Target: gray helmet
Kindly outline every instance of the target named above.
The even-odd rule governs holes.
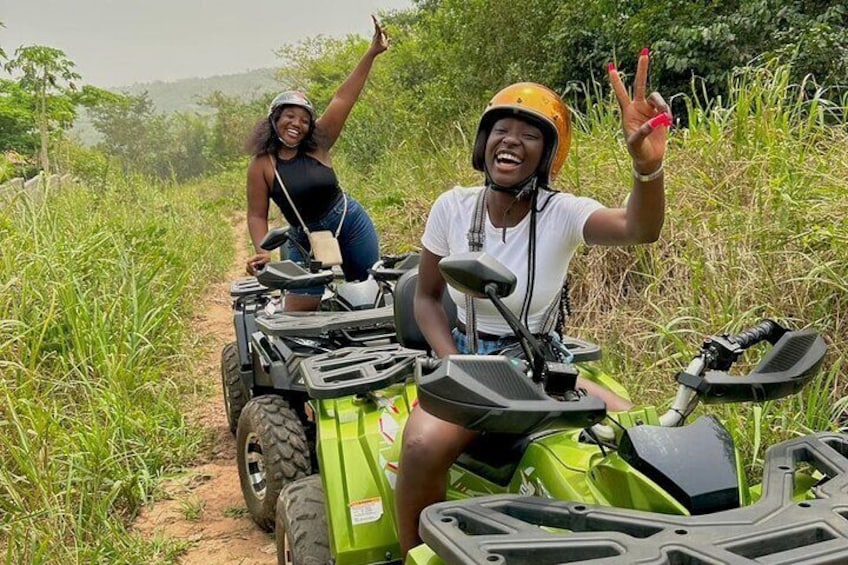
[[[296,106],[304,108],[310,115],[312,122],[316,120],[314,107],[302,92],[294,90],[291,90],[282,92],[275,97],[269,106],[268,114],[269,118],[273,114],[274,110],[282,106]]]

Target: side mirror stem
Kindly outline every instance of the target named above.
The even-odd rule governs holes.
[[[498,286],[494,283],[489,283],[484,288],[485,295],[489,298],[508,324],[519,338],[521,346],[531,365],[533,372],[533,380],[536,382],[543,382],[546,368],[543,350],[539,342],[521,322],[515,314],[507,308],[497,294]]]

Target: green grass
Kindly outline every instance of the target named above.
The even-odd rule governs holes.
[[[203,516],[205,510],[206,502],[195,495],[192,495],[180,501],[180,512],[185,519],[189,521],[199,521]]]
[[[237,519],[240,518],[245,518],[249,517],[249,512],[246,506],[241,505],[237,506],[229,506],[223,510],[223,514],[225,517]]]
[[[87,185],[51,190],[34,200],[22,198],[0,204],[0,359],[0,460],[0,540],[7,563],[97,562],[144,562],[175,551],[169,544],[141,542],[125,530],[161,474],[192,461],[204,439],[201,431],[185,425],[179,396],[196,385],[188,378],[193,362],[186,321],[203,286],[229,266],[231,259],[231,233],[224,215],[230,212],[208,196],[211,187],[152,186],[139,181],[116,181],[94,190]]]

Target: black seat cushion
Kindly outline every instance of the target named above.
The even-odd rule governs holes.
[[[394,320],[397,340],[402,346],[413,349],[430,350],[429,346],[419,328],[414,316],[414,300],[417,284],[418,268],[407,270],[397,281],[394,292]],[[451,327],[456,326],[456,306],[445,291],[442,300]]]

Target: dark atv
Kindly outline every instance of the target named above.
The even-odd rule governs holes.
[[[234,281],[232,287],[235,340],[222,349],[221,370],[225,409],[230,429],[236,436],[237,458],[242,489],[251,516],[261,528],[270,531],[273,527],[276,500],[280,489],[292,480],[309,475],[318,468],[314,448],[314,419],[306,403],[308,397],[298,369],[302,361],[311,356],[350,346],[396,347],[392,301],[393,283],[408,269],[418,265],[418,254],[383,256],[370,271],[369,279],[359,282],[339,282],[340,272],[323,268],[319,262],[301,265],[289,260],[268,263],[255,277]],[[319,312],[283,312],[280,306],[280,292],[317,285],[328,285]],[[288,240],[287,229],[271,230],[262,243],[263,249],[274,250]]]

